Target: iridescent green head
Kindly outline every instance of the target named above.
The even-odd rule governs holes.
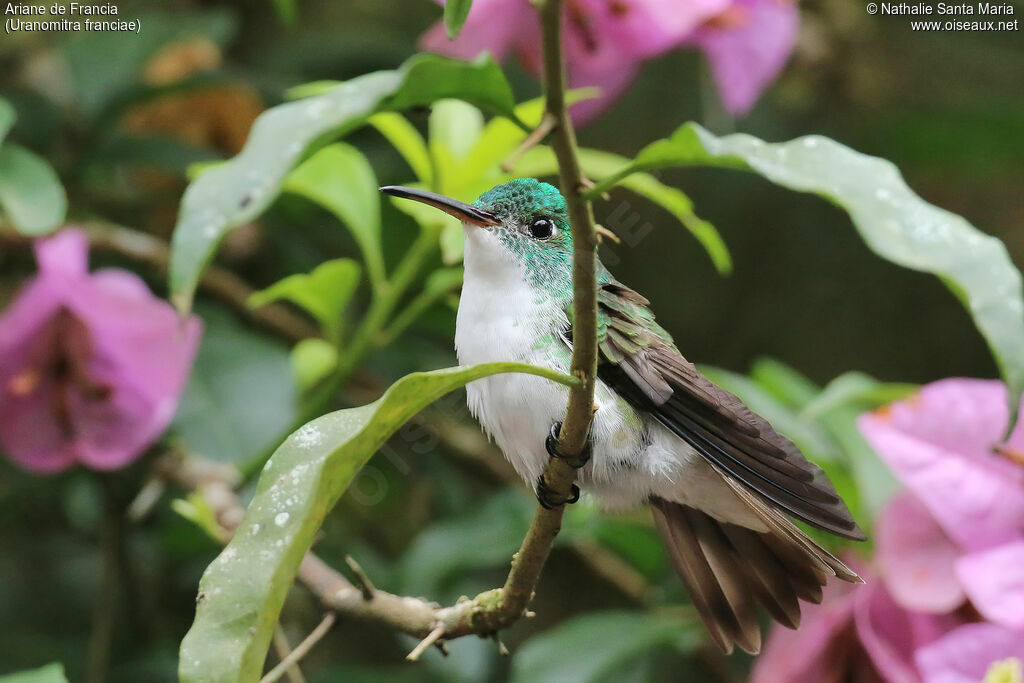
[[[554,186],[531,178],[513,180],[497,186],[484,193],[471,205],[428,192],[402,187],[386,187],[380,189],[386,193],[430,204],[458,218],[465,226],[467,238],[467,268],[471,267],[471,257],[487,263],[486,267],[499,267],[503,261],[523,271],[530,285],[554,293],[570,294],[573,244],[565,199]]]

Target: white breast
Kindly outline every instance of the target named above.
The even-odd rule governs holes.
[[[551,338],[567,329],[568,321],[559,304],[550,298],[545,299],[526,283],[523,268],[507,256],[494,234],[471,226],[466,231],[466,275],[457,318],[456,347],[460,365],[468,365],[496,361],[516,361],[549,367],[564,372],[568,371],[568,348],[550,345]],[[543,444],[548,428],[563,415],[568,394],[565,387],[538,377],[516,373],[507,373],[471,382],[467,387],[468,405],[485,430],[491,435],[521,476],[532,485],[543,469],[548,457]]]
[[[758,523],[712,469],[690,447],[648,416],[640,415],[599,380],[595,392],[596,409],[592,427],[593,459],[580,473],[580,486],[597,496],[604,507],[625,508],[655,495],[703,509],[718,518],[755,527]],[[516,361],[569,372],[570,349],[561,337],[569,327],[562,303],[528,285],[523,268],[504,249],[495,234],[472,226],[466,228],[465,279],[457,317],[456,348],[460,364],[465,366],[494,361]],[[543,444],[552,424],[563,418],[569,389],[543,378],[519,373],[506,373],[471,382],[466,387],[469,408],[528,485],[534,487],[549,458]]]

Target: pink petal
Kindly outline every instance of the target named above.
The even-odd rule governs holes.
[[[34,244],[37,262],[41,276],[47,278],[59,278],[72,279],[81,278],[86,275],[88,266],[88,240],[86,235],[82,230],[75,228],[68,228],[52,236],[38,240]]]
[[[74,294],[67,306],[89,327],[95,351],[91,372],[96,379],[116,388],[109,407],[115,414],[82,412],[76,423],[86,445],[81,453],[82,461],[93,467],[104,469],[119,467],[147,446],[164,431],[172,418],[195,356],[202,327],[194,315],[183,321],[167,303],[153,297],[142,299],[121,280],[116,290],[112,288],[109,276],[105,281],[91,283]]]
[[[824,599],[820,605],[801,603],[802,618],[800,628],[796,631],[777,626],[772,628],[762,654],[756,659],[750,683],[789,683],[793,681],[828,681],[828,674],[842,665],[834,660],[836,653],[846,650],[853,639],[853,613],[863,587],[833,580],[824,589]]]
[[[0,426],[0,448],[15,462],[26,470],[38,474],[50,474],[62,471],[73,465],[77,459],[75,444],[66,440],[53,410],[54,392],[52,385],[46,383],[35,391],[19,400],[5,400],[0,391],[0,412],[2,419]]]
[[[957,562],[956,571],[972,604],[987,619],[1011,629],[1024,630],[1024,539],[1016,542],[965,556]]]
[[[775,79],[787,61],[795,43],[799,19],[796,3],[788,0],[735,0],[722,20],[723,26],[707,26],[696,33],[695,41],[706,55],[724,105],[731,114],[738,116],[747,113],[767,86]]]
[[[570,107],[575,122],[583,124],[593,119],[621,94],[635,77],[639,67],[639,62],[622,57],[594,53],[573,61],[569,69],[569,85],[573,88],[579,88],[593,86],[600,88],[600,94],[596,97],[578,102]]]
[[[651,58],[677,46],[704,22],[726,9],[732,0],[689,0],[682,2],[675,0],[620,0],[613,2],[606,0],[569,0],[567,26],[585,23],[590,34],[598,41],[614,44],[619,52],[638,58]]]
[[[200,323],[194,316],[182,321],[168,304],[154,297],[135,274],[113,270],[87,275],[87,243],[83,232],[70,230],[36,243],[40,272],[0,318],[0,445],[16,462],[35,472],[55,472],[78,461],[100,470],[121,467],[140,455],[164,430],[171,419],[191,367],[200,334]],[[56,354],[77,360],[58,385]]]
[[[998,442],[1007,419],[1005,391],[998,381],[954,379],[927,384],[914,398],[896,403],[885,410],[862,416],[858,423],[864,436],[901,481],[913,492],[952,539],[964,549],[979,550],[1017,539],[1024,528],[1024,468],[991,451],[992,445]],[[1015,444],[1021,440],[1019,430],[1010,443]]]
[[[876,551],[886,585],[895,601],[908,610],[935,613],[948,613],[963,603],[965,596],[954,568],[959,553],[957,549],[934,520],[928,510],[911,494],[905,491],[896,495],[882,512],[876,527]]]
[[[532,32],[535,40],[539,42],[536,12],[527,0],[475,0],[459,35],[454,41],[449,40],[443,21],[436,23],[421,37],[420,44],[422,49],[460,59],[469,60],[486,51],[499,60],[503,60],[523,34]]]
[[[960,626],[934,642],[918,650],[915,657],[918,668],[925,683],[978,683],[983,680],[990,666],[994,663],[1011,657],[1024,660],[1024,631],[1014,631],[994,624],[984,623],[973,623]]]
[[[873,665],[885,680],[909,683],[920,680],[913,666],[914,636],[909,616],[891,597],[882,584],[877,584],[864,588],[870,595],[858,603],[855,610],[855,623],[858,636]]]

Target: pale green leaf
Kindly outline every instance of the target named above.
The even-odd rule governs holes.
[[[376,176],[364,155],[351,145],[336,143],[320,150],[304,162],[287,177],[283,190],[314,201],[330,211],[349,228],[361,250],[372,283],[378,287],[385,277],[381,241],[380,201]]]
[[[292,368],[300,391],[309,391],[337,367],[339,357],[336,346],[323,339],[317,338],[311,338],[302,340],[296,344],[291,353]]]
[[[1000,239],[984,234],[961,217],[925,202],[908,187],[897,168],[885,159],[864,155],[823,136],[808,136],[782,143],[767,143],[744,133],[718,137],[696,124],[688,123],[676,130],[671,137],[654,142],[641,150],[633,161],[588,192],[593,198],[634,172],[669,166],[692,165],[718,166],[753,171],[775,183],[793,190],[818,194],[846,210],[867,246],[881,257],[909,269],[936,274],[964,304],[990,348],[1008,388],[1010,427],[1015,423],[1024,384],[1024,303],[1021,276]]]
[[[444,10],[444,21],[448,38],[451,40],[457,38],[462,29],[472,5],[472,0],[446,0]]]
[[[639,660],[660,648],[693,649],[701,643],[695,622],[672,615],[637,612],[605,612],[583,615],[537,634],[525,643],[514,656],[511,679],[512,683],[589,683],[602,680],[635,660]]]
[[[526,372],[571,386],[575,380],[549,369],[507,362],[415,373],[398,380],[380,399],[366,406],[338,411],[313,420],[288,437],[266,464],[245,517],[228,546],[206,570],[201,581],[195,620],[181,645],[179,674],[182,681],[246,682],[258,679],[281,607],[298,568],[324,518],[360,470],[386,439],[412,416],[443,395],[474,380],[502,372]]]
[[[63,664],[55,662],[36,669],[21,671],[0,676],[0,683],[67,683],[67,679],[65,673]]]
[[[248,464],[265,455],[296,418],[296,391],[287,348],[277,342],[251,332],[219,310],[202,311],[205,328],[198,355],[173,423],[174,433],[185,442],[186,450],[215,460],[233,463],[244,469]]]
[[[343,81],[333,80],[319,80],[290,87],[285,91],[284,96],[286,100],[296,100],[325,94],[343,84]]]
[[[793,410],[801,410],[820,393],[821,388],[797,369],[777,359],[771,358],[757,358],[751,366],[750,378]]]
[[[529,132],[508,118],[496,117],[488,121],[473,148],[459,166],[449,184],[458,187],[474,184],[482,185],[474,197],[494,185],[509,179],[511,175],[499,168],[524,141]],[[536,98],[519,104],[515,108],[516,119],[526,123],[530,129],[537,127],[542,120],[545,102],[543,98]],[[595,97],[600,91],[596,88],[580,88],[566,92],[566,102],[570,104]]]
[[[33,152],[20,146],[8,143],[0,147],[0,207],[10,220],[16,230],[28,236],[44,235],[58,228],[64,221],[67,208],[67,200],[65,191],[56,173],[47,160]]]
[[[442,231],[439,242],[443,261],[446,265],[452,265],[462,261],[464,253],[464,235],[461,224],[456,221],[447,221]]]
[[[16,120],[16,113],[14,108],[9,101],[0,96],[0,145],[3,141]]]
[[[852,371],[843,374],[830,381],[818,396],[804,406],[801,415],[806,418],[815,419],[833,410],[849,407],[855,407],[861,412],[905,398],[919,389],[918,385],[907,383],[883,383],[864,373]]]
[[[341,333],[343,314],[359,282],[360,265],[351,259],[341,258],[322,263],[308,274],[295,274],[285,278],[265,289],[252,294],[248,302],[250,306],[257,307],[282,299],[288,300],[304,309],[318,321],[327,336],[333,340],[338,340]]]
[[[350,80],[323,94],[273,107],[258,118],[241,153],[226,163],[206,171],[189,185],[184,195],[172,242],[170,288],[173,299],[180,310],[189,310],[200,274],[229,230],[260,215],[275,200],[289,172],[306,154],[364,124],[369,116],[380,111],[401,110],[446,98],[461,98],[483,108],[514,118],[514,101],[509,85],[496,62],[486,56],[469,63],[431,55],[416,55],[397,70],[375,72]]]
[[[217,520],[216,514],[205,496],[197,492],[192,492],[184,499],[175,499],[170,502],[172,510],[185,519],[193,523],[214,540],[219,542],[226,532]]]
[[[460,100],[448,99],[435,102],[428,120],[429,143],[431,152],[447,162],[442,168],[462,161],[474,146],[483,130],[484,122],[483,113],[476,107]],[[442,183],[444,179],[442,171]]]
[[[430,155],[425,141],[417,129],[403,115],[392,112],[383,112],[370,117],[369,123],[377,129],[401,155],[412,170],[420,183],[431,186],[435,180]]]

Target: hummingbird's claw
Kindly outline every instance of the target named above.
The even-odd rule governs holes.
[[[592,455],[592,444],[589,436],[583,449],[578,456],[573,457],[565,456],[558,451],[558,442],[562,421],[557,421],[552,424],[548,435],[545,440],[545,448],[550,456],[563,460],[576,469],[580,469],[588,463]]]
[[[576,503],[580,497],[580,491],[577,485],[573,484],[571,488],[570,496],[565,499],[558,499],[554,497],[554,493],[546,484],[542,474],[538,479],[536,487],[536,496],[540,505],[549,510],[568,504]]]

